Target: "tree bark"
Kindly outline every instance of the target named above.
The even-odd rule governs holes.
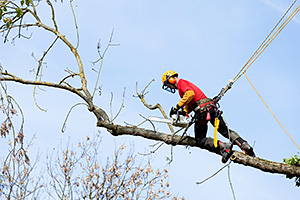
[[[300,167],[294,166],[290,166],[286,164],[274,162],[257,157],[252,157],[245,154],[241,152],[235,151],[234,152],[230,159],[234,161],[233,162],[247,166],[250,166],[265,172],[283,174],[293,177],[300,177]]]
[[[112,135],[117,136],[125,135],[138,136],[149,139],[154,140],[161,141],[169,145],[181,145],[194,147],[201,148],[197,146],[194,138],[189,136],[173,135],[163,133],[151,130],[135,127],[137,126],[126,126],[118,125],[110,123],[106,123],[100,120],[97,124],[99,127],[103,127],[107,129]],[[258,157],[252,157],[241,152],[233,151],[233,155],[229,158],[235,163],[240,164],[258,169],[265,172],[282,174],[287,175],[290,177],[300,177],[300,167],[290,166],[286,164],[269,161]]]
[[[185,146],[198,147],[193,137],[186,136],[182,137],[181,135],[174,135],[158,132],[154,130],[145,129],[134,126],[124,126],[111,123],[105,111],[95,105],[84,95],[74,88],[58,84],[48,83],[49,82],[29,81],[25,80],[15,77],[1,77],[0,81],[12,81],[24,84],[33,85],[39,85],[67,90],[76,94],[81,97],[84,101],[88,103],[89,107],[89,111],[93,112],[96,117],[98,121],[97,126],[105,128],[114,136],[128,135],[135,136],[139,136],[144,138],[163,142],[169,145],[181,145]],[[274,162],[266,160],[256,157],[252,157],[240,152],[234,151],[230,159],[235,163],[241,164],[246,166],[250,166],[265,172],[282,174],[286,175],[290,177],[300,177],[300,167],[294,166],[290,166],[286,164]]]

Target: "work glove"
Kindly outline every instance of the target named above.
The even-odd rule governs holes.
[[[172,115],[177,114],[177,113],[180,108],[178,105],[178,103],[176,106],[171,108],[169,116],[171,117]]]
[[[189,117],[189,116],[186,111],[185,112],[182,108],[182,110],[180,110],[179,109],[178,114],[184,116]]]

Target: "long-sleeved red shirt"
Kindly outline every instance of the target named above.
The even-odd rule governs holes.
[[[186,80],[182,79],[180,79],[177,84],[178,91],[181,98],[181,99],[178,104],[180,107],[184,107],[185,105],[185,111],[189,113],[192,110],[188,109],[198,101],[202,99],[207,98],[206,96],[197,86],[190,82]]]

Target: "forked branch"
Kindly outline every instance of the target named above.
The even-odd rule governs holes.
[[[164,117],[164,118],[168,118],[164,110],[160,104],[158,102],[157,104],[153,106],[148,104],[145,99],[145,95],[148,93],[146,91],[147,89],[154,80],[153,78],[149,83],[141,92],[140,94],[138,91],[138,83],[136,83],[136,92],[137,96],[148,109],[152,110],[159,109],[160,111]],[[174,132],[174,130],[172,126],[168,122],[168,126],[171,131],[172,135]]]

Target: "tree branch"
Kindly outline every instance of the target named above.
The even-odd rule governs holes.
[[[37,81],[25,80],[17,77],[10,74],[3,73],[3,75],[12,76],[10,77],[0,77],[0,81],[10,81],[19,83],[27,85],[38,85],[45,86],[49,87],[62,89],[67,90],[78,95],[79,96],[85,101],[89,104],[90,107],[91,103],[89,99],[83,94],[78,90],[75,88],[59,84],[52,83],[43,81]]]
[[[105,127],[112,135],[117,136],[125,135],[138,136],[149,139],[154,140],[161,141],[167,144],[172,145],[182,145],[186,146],[187,145],[193,147],[198,147],[194,138],[189,136],[182,139],[179,135],[172,135],[145,129],[134,127],[130,127],[102,122],[104,121],[100,121],[96,124],[100,127]],[[252,157],[238,151],[234,151],[234,152],[230,159],[235,163],[240,164],[258,169],[265,172],[282,174],[290,176],[300,177],[300,167],[292,166],[285,164],[273,162],[256,157]]]
[[[163,118],[168,118],[164,110],[160,104],[158,103],[154,106],[150,105],[146,103],[145,98],[144,98],[147,93],[145,93],[146,90],[149,86],[154,80],[155,79],[152,79],[149,84],[145,87],[141,93],[139,93],[137,88],[138,84],[136,81],[136,92],[137,96],[148,109],[152,110],[159,109],[162,114],[165,117]],[[172,133],[174,134],[174,130],[170,123],[168,123],[168,126]]]
[[[265,172],[283,174],[294,177],[292,176],[300,177],[300,167],[294,166],[290,166],[286,164],[274,162],[257,157],[251,157],[243,153],[235,151],[231,157],[231,160],[233,160],[233,162],[247,166],[250,166]]]

